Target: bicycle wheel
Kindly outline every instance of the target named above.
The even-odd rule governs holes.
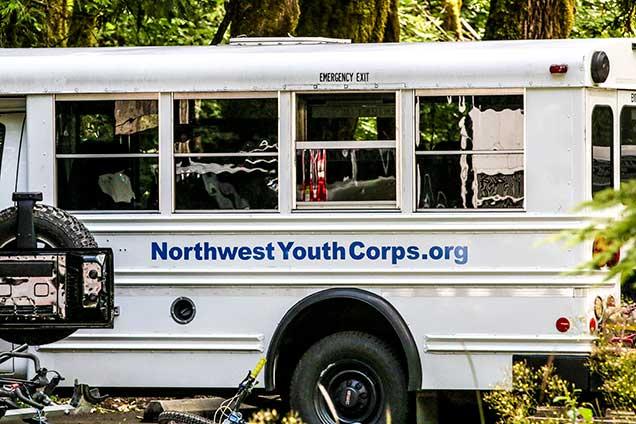
[[[193,414],[175,411],[167,411],[160,414],[158,418],[158,423],[161,424],[214,424],[214,422],[203,417]]]

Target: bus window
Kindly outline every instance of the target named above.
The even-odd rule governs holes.
[[[0,123],[0,174],[1,176],[2,166],[2,161],[4,145],[6,132],[6,128],[4,124]]]
[[[175,207],[176,211],[199,210],[276,210],[278,206],[278,102],[276,98],[259,98],[255,99],[179,99],[174,102]]]
[[[80,211],[147,210],[158,210],[158,102],[154,100],[100,100],[96,101],[56,101],[57,204],[61,208]]]
[[[451,209],[509,209],[522,208],[524,200],[524,124],[522,95],[487,95],[483,96],[453,96],[419,97],[419,136],[416,140],[416,167],[417,207],[421,210],[436,208]]]
[[[613,187],[613,164],[614,160],[613,147],[614,143],[613,138],[613,113],[610,106],[600,105],[596,105],[592,112],[592,195],[604,189]]]
[[[296,140],[296,197],[298,207],[316,207],[320,206],[352,208],[378,207],[383,208],[396,208],[396,93],[348,93],[344,94],[302,94],[297,97]]]
[[[620,139],[621,147],[620,170],[620,177],[622,182],[636,178],[636,107],[632,106],[626,106],[622,108],[620,119]]]

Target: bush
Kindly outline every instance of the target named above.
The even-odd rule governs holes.
[[[297,413],[293,412],[288,413],[285,417],[280,418],[278,412],[275,410],[262,410],[253,414],[248,424],[303,424],[303,422]]]
[[[512,370],[512,388],[508,390],[495,390],[485,395],[484,399],[487,404],[498,416],[497,424],[526,424],[530,422],[529,417],[535,414],[538,407],[551,405],[555,399],[575,399],[576,395],[575,388],[554,373],[554,368],[549,365],[544,366],[537,370],[531,368],[524,362],[514,363]]]

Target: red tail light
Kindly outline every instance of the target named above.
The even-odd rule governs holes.
[[[563,333],[567,332],[570,328],[570,321],[565,317],[561,317],[557,319],[556,324],[556,328],[559,332]]]
[[[568,65],[566,64],[552,64],[549,69],[550,69],[550,73],[555,74],[563,74],[567,73],[568,69]]]

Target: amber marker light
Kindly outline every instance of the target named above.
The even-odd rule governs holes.
[[[609,250],[609,244],[606,238],[602,236],[597,236],[594,240],[592,250],[593,259],[606,252]],[[605,266],[612,267],[618,264],[620,260],[620,250],[617,250],[610,259],[600,261],[596,264],[601,268]]]

